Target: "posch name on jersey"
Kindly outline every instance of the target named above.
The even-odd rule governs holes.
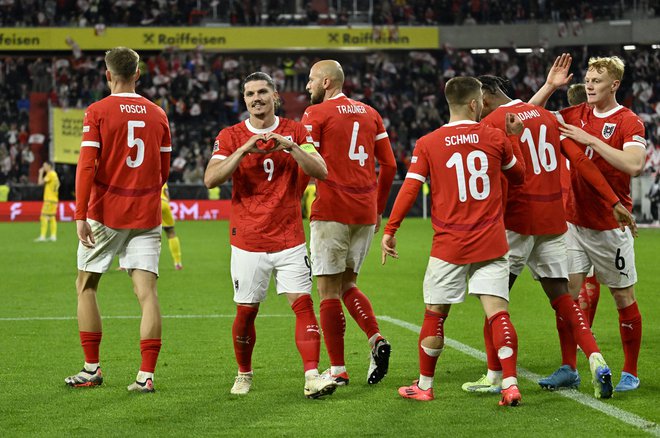
[[[120,111],[123,113],[129,113],[146,114],[147,110],[145,105],[125,104],[120,104]]]
[[[463,144],[471,144],[469,143],[475,144],[480,142],[478,134],[473,133],[471,134],[466,134],[456,135],[445,137],[446,146],[449,146]]]
[[[340,114],[366,114],[367,112],[365,107],[357,105],[338,105],[336,108]]]

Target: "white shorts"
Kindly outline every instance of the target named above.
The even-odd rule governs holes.
[[[85,272],[104,273],[108,271],[115,256],[119,256],[119,266],[127,270],[139,269],[158,274],[158,268],[161,245],[161,225],[151,229],[113,229],[91,219],[86,219],[91,227],[96,244],[94,248],[88,248],[79,243],[77,255],[78,269]]]
[[[246,251],[231,245],[231,273],[234,289],[234,302],[239,303],[259,303],[265,301],[272,273],[274,275],[277,293],[302,293],[311,294],[312,287],[311,270],[311,264],[307,252],[305,244],[301,245],[278,252],[271,253]]]
[[[598,282],[612,288],[624,288],[634,285],[637,281],[637,275],[635,265],[634,240],[628,228],[624,231],[616,229],[602,231],[589,229],[569,223],[569,228],[566,237],[568,251],[569,273],[588,273],[592,266]]]
[[[323,275],[331,275],[345,272],[349,268],[358,273],[368,253],[374,235],[375,225],[349,225],[331,221],[312,221],[310,225],[311,235],[311,243],[310,247],[313,271],[314,276]]]
[[[509,258],[509,263],[510,273],[519,276],[526,264],[528,266],[535,280],[542,278],[563,278],[568,279],[568,270],[567,249],[564,234],[556,235],[523,235],[513,231],[506,230],[507,238],[510,247]]]
[[[473,295],[490,295],[500,297],[508,301],[509,297],[508,283],[509,279],[508,257],[506,255],[499,258],[477,263],[462,265],[456,265],[431,256],[428,264],[423,285],[424,300],[425,304],[456,304],[464,301],[466,291]]]

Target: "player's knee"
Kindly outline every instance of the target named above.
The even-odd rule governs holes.
[[[616,304],[616,307],[619,309],[625,308],[631,305],[635,302],[634,288],[632,286],[624,288],[619,289],[611,288],[611,292]]]

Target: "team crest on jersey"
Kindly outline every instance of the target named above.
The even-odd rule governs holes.
[[[212,152],[214,153],[218,151],[219,149],[219,140],[216,140],[214,143],[213,147],[213,151]]]
[[[609,123],[605,123],[603,127],[602,134],[603,138],[608,139],[613,135],[616,125],[617,124]]]

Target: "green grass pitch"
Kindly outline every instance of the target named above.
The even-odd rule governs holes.
[[[639,279],[636,291],[644,321],[644,335],[639,370],[642,383],[638,392],[619,394],[602,404],[619,409],[607,415],[559,394],[541,390],[535,382],[521,378],[522,404],[519,408],[499,408],[497,396],[477,396],[463,392],[460,385],[485,373],[485,363],[448,346],[438,362],[434,402],[423,403],[399,398],[396,388],[409,384],[418,375],[417,332],[381,319],[381,331],[393,344],[390,373],[379,385],[369,386],[366,382],[369,349],[364,335],[347,314],[346,359],[352,383],[324,400],[304,399],[302,365],[294,343],[294,317],[284,298],[271,293],[257,317],[257,343],[253,360],[255,375],[252,393],[240,398],[229,394],[236,368],[230,336],[234,310],[230,277],[227,222],[179,222],[176,228],[182,244],[185,270],[175,272],[165,243],[162,251],[159,291],[164,322],[163,347],[157,368],[154,394],[133,394],[126,391],[139,366],[138,319],[113,316],[138,317],[139,308],[126,273],[112,271],[102,277],[99,293],[100,310],[105,317],[101,358],[105,379],[103,387],[74,389],[65,386],[63,378],[80,370],[83,359],[77,332],[74,279],[77,242],[73,223],[60,223],[58,242],[32,243],[40,225],[36,223],[0,224],[0,436],[202,436],[399,436],[637,436],[660,435],[658,399],[660,388],[660,264],[660,230],[642,230],[635,244]],[[378,236],[360,276],[359,285],[371,299],[376,313],[420,326],[423,312],[421,286],[433,234],[428,221],[407,218],[398,236],[400,258],[381,266]],[[511,315],[519,336],[519,367],[540,375],[550,374],[559,365],[560,357],[553,312],[539,286],[524,272],[512,291]],[[614,304],[604,288],[593,329],[617,383],[623,359]],[[483,352],[481,308],[476,300],[470,297],[465,304],[454,306],[445,326],[446,336]],[[580,392],[593,400],[587,361],[581,354],[578,365],[582,380]],[[635,427],[620,419],[632,415],[647,422]],[[323,346],[320,367],[329,365]],[[318,296],[313,295],[318,310]]]

